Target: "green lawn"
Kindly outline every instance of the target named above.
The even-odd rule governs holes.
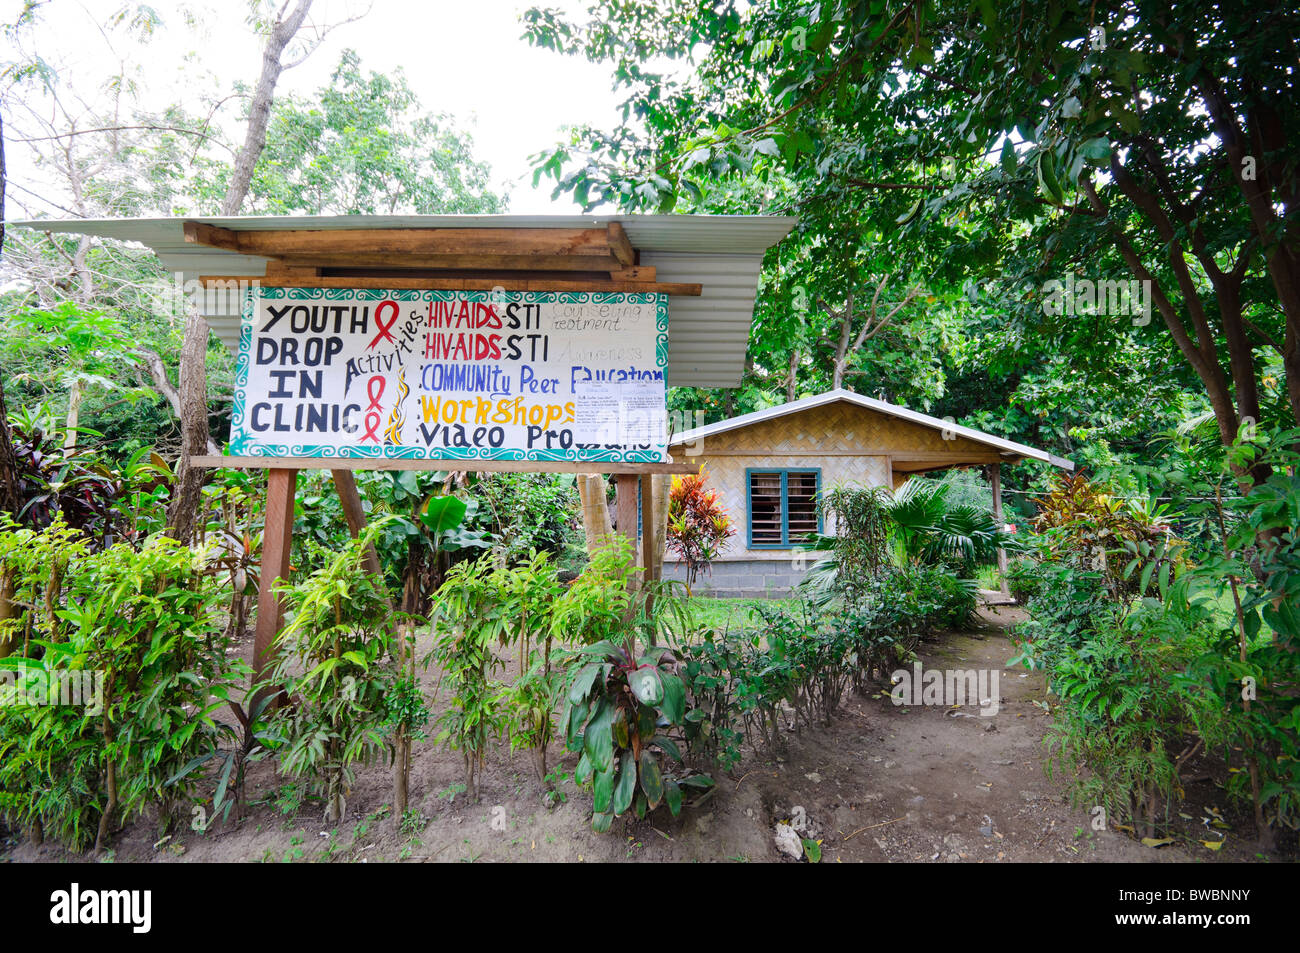
[[[753,610],[760,605],[792,607],[798,600],[787,599],[718,598],[695,596],[685,602],[686,609],[695,626],[709,626],[718,631],[734,630],[758,620]]]

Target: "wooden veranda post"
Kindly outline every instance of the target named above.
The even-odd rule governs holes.
[[[994,519],[1000,528],[1005,525],[1004,520],[1002,503],[1000,463],[993,463],[989,469],[989,476],[992,492]],[[1006,576],[1008,569],[1008,561],[1005,549],[998,547],[997,552],[997,568],[999,573],[1001,593],[1005,596],[1009,596],[1009,588]]]
[[[297,469],[269,468],[262,556],[258,591],[258,608],[252,665],[255,684],[270,667],[274,644],[283,622],[283,603],[275,591],[276,582],[289,577]]]

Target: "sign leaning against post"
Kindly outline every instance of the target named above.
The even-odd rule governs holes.
[[[542,292],[341,289],[262,287],[250,293],[243,312],[232,415],[231,453],[237,456],[459,460],[586,461],[657,463],[668,461],[665,368],[668,348],[668,296],[660,293]]]

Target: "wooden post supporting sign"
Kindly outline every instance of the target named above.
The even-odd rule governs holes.
[[[637,551],[637,499],[638,477],[636,473],[618,473],[616,477],[616,509],[617,531],[627,538],[630,550],[634,558]]]
[[[653,488],[653,477],[647,474],[639,477],[641,505],[641,556],[643,584],[648,584],[657,579],[657,567],[655,553],[657,542],[655,518],[655,502]],[[647,595],[645,610],[649,615],[653,607],[653,596]]]
[[[654,516],[655,512],[655,503],[651,478],[648,474],[638,478],[640,485],[641,513],[640,527],[641,535],[641,560],[643,571],[642,578],[648,582],[656,578],[656,568],[654,554],[656,539]]]
[[[253,682],[257,683],[271,666],[274,643],[283,623],[283,602],[275,592],[276,583],[289,577],[297,469],[272,468],[267,471],[268,481],[253,660]]]

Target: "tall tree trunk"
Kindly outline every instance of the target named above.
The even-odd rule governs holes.
[[[69,404],[66,419],[66,430],[63,448],[65,455],[75,452],[77,446],[80,409],[84,398],[84,381],[78,378],[73,380],[69,392]]]
[[[576,478],[581,505],[584,531],[588,552],[592,553],[601,545],[612,532],[612,527],[606,495],[607,479],[603,474],[579,474]]]
[[[191,465],[191,456],[207,453],[210,439],[206,383],[206,359],[209,329],[204,319],[191,304],[187,312],[186,326],[180,359],[180,401],[182,432],[182,455],[177,467],[175,488],[168,512],[167,533],[184,543],[194,540],[202,494],[204,471]]]
[[[191,465],[190,457],[207,452],[210,443],[206,380],[206,358],[209,330],[206,322],[194,307],[187,314],[180,364],[180,390],[182,433],[182,455],[177,471],[175,492],[168,513],[168,533],[175,538],[188,541],[195,535],[204,473]],[[299,0],[292,11],[272,24],[263,53],[261,71],[251,103],[245,140],[235,160],[231,180],[221,206],[221,215],[237,215],[246,196],[255,167],[265,146],[267,128],[276,85],[284,68],[282,53],[304,22],[312,0]]]
[[[256,164],[265,146],[267,128],[276,85],[284,68],[282,58],[285,48],[301,28],[313,0],[299,0],[293,10],[283,19],[278,19],[272,24],[263,53],[261,73],[251,102],[245,140],[235,160],[232,177],[221,207],[221,214],[225,216],[237,215],[246,196]]]
[[[18,480],[16,456],[13,449],[2,377],[0,375],[0,515],[11,515],[16,518],[22,503]],[[12,600],[13,594],[13,579],[6,573],[0,572],[0,622],[12,619],[16,613]],[[0,256],[3,255],[5,232],[3,209],[5,200],[6,174],[4,153],[3,120],[0,116]],[[0,658],[9,655],[16,639],[0,636]]]
[[[17,474],[17,464],[10,431],[2,377],[0,377],[0,513],[9,513],[16,516],[21,508],[21,499]],[[0,115],[0,256],[2,258],[5,238],[5,218],[3,214],[7,184],[3,132],[3,117]]]
[[[835,350],[832,368],[832,390],[842,390],[846,367],[854,317],[854,303],[852,291],[847,298],[846,308],[838,314],[827,309],[832,315],[839,318],[840,323],[839,336],[835,343]]]
[[[1300,329],[1288,323],[1286,328],[1283,352],[1284,368],[1286,376],[1290,403],[1293,415],[1298,423],[1300,420]]]
[[[1229,446],[1236,439],[1241,423],[1227,377],[1219,361],[1214,332],[1209,326],[1199,294],[1192,284],[1181,246],[1171,240],[1168,250],[1171,267],[1177,276],[1183,295],[1183,307],[1192,321],[1193,333],[1189,333],[1182,314],[1151,271],[1144,264],[1122,228],[1112,223],[1110,233],[1112,242],[1136,278],[1148,283],[1152,300],[1184,358],[1201,380],[1214,413],[1222,442]],[[1153,198],[1141,188],[1122,166],[1112,158],[1112,172],[1117,183],[1133,202],[1158,225],[1163,224]],[[1097,191],[1090,174],[1079,177],[1079,184],[1093,209],[1109,220],[1110,210]]]

